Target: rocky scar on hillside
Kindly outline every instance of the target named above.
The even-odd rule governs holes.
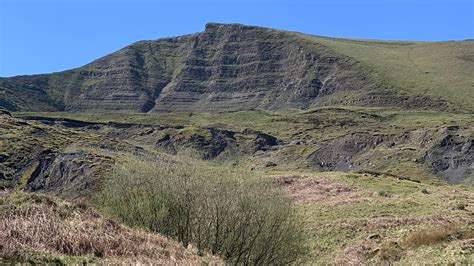
[[[120,143],[116,141],[102,138],[90,132],[73,130],[67,127],[60,127],[53,124],[44,124],[15,118],[3,110],[0,114],[0,189],[16,187],[30,191],[50,192],[60,195],[74,198],[83,196],[95,189],[102,174],[113,162],[113,158],[92,151],[85,151],[73,148],[67,148],[71,145],[82,145],[107,151],[108,149],[134,151],[134,146]]]
[[[219,125],[203,127],[192,127],[188,126],[109,122],[90,122],[61,118],[51,118],[39,116],[24,116],[25,121],[34,121],[68,130],[72,129],[99,134],[110,140],[124,141],[153,148],[158,151],[174,154],[183,152],[207,160],[235,161],[246,160],[252,164],[252,168],[265,168],[294,163],[306,168],[328,171],[366,171],[390,174],[396,177],[422,179],[428,176],[440,176],[452,183],[472,182],[474,175],[473,138],[469,128],[457,126],[447,126],[436,128],[419,129],[397,133],[387,133],[355,132],[323,140],[315,138],[300,140],[291,138],[283,140],[269,134],[253,129],[236,130],[224,129],[225,125]],[[83,188],[92,187],[94,178],[77,178],[83,174],[97,176],[96,170],[106,169],[110,159],[78,151],[63,153],[46,150],[39,154],[36,159],[18,167],[17,176],[33,162],[39,162],[37,175],[33,174],[26,188],[30,190],[51,191],[58,193],[66,192],[74,195]],[[116,150],[119,146],[101,143],[99,147]],[[294,150],[303,149],[308,151],[307,155],[298,155]],[[76,180],[69,186],[81,189],[69,191],[67,187],[71,180]],[[5,153],[2,160],[7,161]],[[82,180],[87,183],[79,184]]]
[[[25,116],[21,118],[28,121],[37,121],[45,124],[96,132],[111,138],[132,140],[138,143],[153,145],[157,149],[171,154],[175,154],[181,151],[192,150],[198,153],[199,157],[206,160],[214,159],[223,153],[236,154],[251,155],[258,151],[266,151],[271,150],[281,143],[277,138],[266,133],[248,128],[241,131],[237,131],[229,130],[217,127],[212,127],[191,129],[184,126],[172,126],[152,124],[125,123],[111,122],[89,122],[72,119],[44,117],[45,116]]]
[[[51,74],[0,78],[0,106],[12,111],[117,111],[153,112],[242,110],[254,108],[272,109],[291,108],[305,108],[315,103],[387,106],[443,106],[444,102],[421,96],[411,97],[399,95],[389,85],[376,83],[367,71],[354,59],[339,53],[333,49],[315,42],[311,42],[292,33],[259,27],[234,24],[224,24],[208,23],[204,32],[188,35],[151,41],[140,41],[79,68]],[[320,99],[341,91],[356,91],[351,97],[328,101]]]
[[[101,179],[101,172],[110,167],[114,162],[112,158],[103,156],[96,155],[82,151],[73,151],[61,153],[48,150],[38,156],[39,162],[31,175],[28,179],[25,188],[26,191],[39,192],[51,192],[57,195],[70,198],[75,198],[88,195],[92,190],[96,189]]]
[[[385,164],[384,160],[390,162],[392,158],[397,158],[398,162],[411,161],[416,164],[424,165],[437,174],[443,177],[451,183],[457,183],[467,178],[472,180],[474,176],[474,140],[469,130],[457,127],[446,127],[435,130],[420,130],[398,134],[381,134],[375,135],[367,133],[354,133],[323,142],[316,151],[309,156],[308,160],[311,165],[322,170],[337,170],[341,171],[352,170],[377,170]]]
[[[160,149],[174,154],[181,150],[188,148],[196,150],[203,159],[213,159],[220,155],[226,151],[231,155],[236,153],[250,155],[258,151],[267,151],[278,145],[278,140],[272,136],[261,132],[248,129],[241,132],[232,131],[215,128],[209,128],[201,133],[193,133],[190,135],[175,135],[167,134],[156,142],[156,146]]]

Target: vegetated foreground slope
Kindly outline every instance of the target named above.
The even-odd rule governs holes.
[[[109,264],[126,263],[189,264],[223,264],[218,258],[204,254],[200,256],[193,250],[184,248],[181,244],[160,235],[125,227],[112,220],[103,217],[90,207],[83,204],[72,203],[42,194],[29,194],[21,192],[0,192],[0,264],[18,263],[19,262],[35,264],[67,264],[104,263]]]
[[[428,158],[448,164],[433,164],[449,171],[469,170],[470,164],[464,165],[472,142],[466,135],[472,134],[472,116],[443,112],[328,108],[319,108],[309,111],[300,111],[289,114],[262,110],[218,113],[128,114],[77,114],[67,113],[19,114],[23,119],[2,112],[0,141],[2,154],[1,172],[10,174],[5,186],[10,189],[52,193],[67,198],[87,198],[99,191],[105,177],[110,177],[111,166],[126,167],[131,158],[141,159],[151,155],[154,161],[160,160],[163,169],[173,170],[166,165],[172,162],[178,165],[191,162],[211,165],[217,178],[231,167],[243,167],[261,177],[272,180],[292,197],[301,213],[303,224],[302,229],[308,237],[309,263],[327,264],[370,263],[428,263],[472,262],[472,216],[474,203],[472,185],[448,185],[443,181],[432,182],[434,170]],[[54,245],[42,250],[45,258],[63,256],[62,260],[86,260],[90,257],[63,257],[71,253],[55,253]],[[147,169],[131,160],[135,167],[127,169],[144,178],[153,178],[140,172]],[[190,149],[196,151],[184,154],[207,160],[203,162],[163,153],[179,154]],[[328,149],[328,156],[316,156],[321,147],[336,146],[345,152]],[[121,182],[114,183],[114,177],[107,181],[132,193],[142,193],[127,188],[134,187]],[[351,173],[333,172],[321,172],[316,169],[355,171]],[[350,164],[330,165],[331,161],[337,162],[349,158]],[[140,182],[130,174],[125,174],[132,182]],[[15,212],[10,218],[23,217],[21,212]],[[434,157],[433,151],[442,151]],[[209,190],[201,186],[204,194]],[[418,128],[429,128],[426,132]],[[112,185],[110,193],[116,191]],[[83,256],[92,254],[84,251]],[[140,261],[132,258],[129,262]],[[200,186],[204,183],[191,183]]]
[[[208,23],[204,32],[172,38],[138,42],[82,67],[62,72],[40,75],[0,78],[0,106],[13,111],[109,111],[116,110],[142,112],[205,111],[244,110],[254,108],[272,109],[305,108],[311,105],[398,106],[447,108],[472,111],[472,94],[474,63],[471,59],[474,53],[473,41],[434,43],[361,41],[318,37],[252,26]]]
[[[459,186],[442,186],[397,179],[387,175],[380,175],[332,172],[324,173],[284,173],[275,173],[272,177],[299,205],[304,215],[304,227],[308,236],[309,254],[311,264],[324,265],[330,264],[341,265],[389,265],[464,264],[471,265],[474,261],[474,225],[472,221],[474,194],[472,188]]]

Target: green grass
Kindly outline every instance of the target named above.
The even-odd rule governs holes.
[[[450,187],[424,183],[420,184],[405,180],[399,180],[386,176],[377,177],[367,174],[352,174],[332,172],[316,174],[307,172],[299,174],[292,172],[279,174],[314,176],[322,176],[331,180],[345,184],[367,192],[370,198],[359,202],[334,206],[328,205],[324,202],[308,203],[300,205],[305,217],[304,224],[310,239],[310,261],[315,264],[325,264],[333,262],[334,258],[343,255],[345,248],[351,245],[357,245],[358,241],[363,241],[371,234],[380,234],[383,239],[382,243],[374,245],[374,249],[389,241],[401,241],[410,236],[410,232],[415,232],[427,226],[431,223],[443,223],[441,217],[454,223],[460,223],[459,219],[469,220],[469,211],[456,209],[456,202],[461,199],[470,202],[470,210],[472,210],[474,199],[473,187],[455,186]],[[463,254],[450,254],[448,250],[457,248],[458,242],[438,242],[416,248],[417,252],[413,252],[407,243],[401,244],[402,248],[409,251],[402,254],[402,262],[410,264],[417,262],[420,256],[416,253],[429,254],[434,257],[427,257],[422,260],[427,263],[438,261],[467,261],[470,257]],[[378,191],[383,191],[389,196],[379,195]],[[423,193],[421,189],[428,189],[430,194]],[[371,224],[378,225],[372,228]],[[453,190],[458,191],[456,195]]]
[[[464,109],[472,112],[474,108],[474,81],[472,73],[474,73],[474,40],[439,42],[386,41],[330,38],[301,34],[297,35],[312,42],[324,45],[333,49],[337,52],[351,57],[360,62],[362,66],[378,81],[397,88],[403,93],[427,96],[435,100],[440,99],[450,102],[453,109]]]
[[[320,176],[356,189],[364,193],[360,201],[334,205],[323,202],[311,202],[298,205],[303,215],[304,230],[309,238],[307,245],[310,249],[309,260],[314,264],[326,264],[342,257],[350,248],[368,244],[370,251],[381,250],[364,258],[368,261],[377,263],[384,259],[393,260],[394,256],[399,261],[391,261],[405,264],[426,263],[473,262],[472,255],[462,253],[464,242],[460,239],[441,241],[427,245],[412,247],[403,242],[413,234],[428,226],[442,226],[446,222],[456,224],[468,222],[474,203],[474,192],[472,186],[463,185],[449,186],[432,175],[424,165],[415,163],[413,159],[423,155],[423,150],[417,148],[416,143],[408,143],[395,148],[378,147],[360,156],[360,160],[369,159],[375,166],[366,173],[319,172],[312,171],[302,163],[317,147],[318,143],[295,145],[287,145],[290,140],[301,139],[329,140],[353,132],[366,132],[372,134],[401,134],[407,131],[414,135],[432,132],[434,138],[448,126],[458,126],[469,134],[473,133],[474,116],[466,113],[440,112],[425,110],[409,110],[350,107],[330,107],[301,111],[293,110],[275,112],[256,110],[238,112],[212,113],[139,114],[133,113],[98,114],[82,113],[15,113],[14,116],[38,115],[104,122],[109,121],[131,123],[176,126],[184,128],[164,131],[179,134],[207,134],[206,127],[216,127],[239,131],[250,128],[276,136],[286,144],[280,149],[241,158],[246,167],[258,162],[287,158],[274,169],[257,169],[257,174],[263,176],[271,174]],[[0,147],[7,147],[16,153],[27,154],[32,146],[84,149],[99,154],[107,152],[96,148],[96,144],[113,140],[112,135],[118,133],[118,129],[108,128],[94,132],[46,126],[38,122],[29,121],[27,126],[3,123],[8,126],[0,129]],[[143,147],[146,152],[155,154],[162,159],[171,160],[176,157],[159,153],[154,146],[158,135],[136,137],[133,133],[125,138],[118,137],[122,146],[128,142]],[[128,160],[131,155],[125,151],[114,154],[113,158],[119,162]],[[217,169],[229,167],[228,161],[207,162]],[[367,242],[366,237],[371,234],[382,235],[382,242]],[[46,135],[31,134],[36,127],[47,131]],[[407,177],[423,181],[419,183],[403,179]],[[394,246],[391,242],[398,242],[400,247]]]
[[[328,138],[353,132],[362,131],[371,131],[383,133],[394,133],[404,131],[445,126],[466,126],[474,124],[474,117],[469,113],[459,113],[423,110],[383,109],[375,108],[339,107],[324,107],[304,111],[298,110],[271,111],[261,110],[253,110],[233,112],[211,113],[178,113],[164,114],[122,113],[105,113],[101,114],[87,113],[47,112],[32,112],[14,113],[15,116],[41,115],[49,117],[66,118],[97,122],[115,122],[192,127],[219,127],[239,131],[250,128],[268,133],[284,139],[292,138],[297,134],[308,132],[309,136]],[[353,124],[341,125],[342,122],[350,122]]]
[[[240,132],[248,128],[266,133],[276,137],[285,144],[295,140],[309,140],[313,141],[299,145],[286,145],[278,151],[268,152],[256,161],[251,158],[234,158],[241,162],[245,161],[251,164],[260,160],[284,160],[283,164],[279,163],[277,170],[294,170],[307,168],[306,159],[318,146],[323,141],[345,136],[355,132],[373,135],[397,135],[408,134],[414,142],[400,145],[395,148],[382,146],[358,155],[357,161],[361,162],[363,167],[375,171],[389,173],[403,177],[425,180],[435,178],[432,172],[424,165],[416,161],[424,156],[426,151],[418,146],[425,133],[434,139],[441,138],[446,127],[458,127],[462,134],[474,135],[474,117],[467,113],[458,113],[427,110],[414,110],[350,107],[325,107],[306,110],[293,110],[277,111],[253,110],[234,112],[210,113],[176,113],[168,114],[114,113],[97,114],[91,113],[69,113],[61,112],[47,113],[15,113],[14,116],[39,115],[50,117],[67,118],[97,122],[108,122],[133,123],[145,125],[153,125],[178,126],[182,129],[169,129],[158,131],[151,135],[137,136],[131,135],[121,139],[142,147],[153,148],[157,140],[168,134],[183,136],[189,136],[196,134],[210,138],[207,128],[214,127]],[[114,135],[118,130],[106,128],[97,133],[105,135]]]

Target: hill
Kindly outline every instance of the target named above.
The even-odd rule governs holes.
[[[49,74],[0,78],[0,263],[146,263],[150,262],[188,264],[222,262],[206,253],[217,255],[228,263],[287,262],[315,264],[473,264],[474,166],[473,41],[427,42],[363,40],[330,38],[245,25],[209,23],[204,32],[152,41],[140,41],[79,68]],[[184,249],[175,240],[198,248]]]
[[[115,110],[141,112],[212,111],[246,110],[254,108],[271,109],[305,108],[325,105],[427,107],[439,109],[452,109],[472,111],[473,71],[474,41],[432,43],[372,41],[326,38],[259,27],[236,24],[208,23],[204,32],[188,35],[151,41],[140,41],[79,68],[51,74],[0,78],[0,106],[12,111],[111,111]]]

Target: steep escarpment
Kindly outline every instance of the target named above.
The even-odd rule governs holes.
[[[114,110],[139,112],[214,111],[242,110],[256,108],[271,109],[308,107],[322,97],[348,91],[356,91],[360,96],[356,104],[399,104],[404,102],[393,93],[378,93],[375,99],[373,91],[384,86],[373,81],[368,73],[364,72],[357,61],[323,45],[306,40],[293,33],[254,26],[208,23],[204,32],[178,37],[138,42],[80,68],[50,74],[0,78],[0,106],[13,111],[110,111]],[[338,103],[351,104],[355,101],[339,99]],[[323,104],[331,104],[335,101],[325,100]],[[380,95],[385,96],[377,100]]]
[[[305,42],[286,32],[244,25],[225,25],[212,23],[207,25],[204,32],[195,36],[193,40],[193,46],[175,78],[162,92],[152,111],[165,112],[176,110],[197,111],[209,111],[238,110],[256,108],[270,109],[287,108],[307,108],[316,98],[341,90],[361,89],[369,85],[364,74],[358,71],[354,61],[342,56],[323,46]]]
[[[174,70],[180,62],[186,48],[190,43],[191,36],[182,36],[182,37],[162,39],[155,41],[148,41],[138,42],[84,66],[76,69],[50,74],[26,76],[20,76],[0,79],[0,106],[13,111],[110,111],[114,110],[131,111],[147,111],[154,105],[154,101],[160,93],[162,88],[171,81]]]
[[[72,87],[65,97],[66,110],[76,111],[99,110],[128,110],[145,112],[153,107],[154,101],[164,87],[172,80],[173,72],[180,63],[185,52],[190,43],[191,36],[185,36],[176,38],[165,39],[156,41],[138,42],[115,53],[95,61],[79,71],[82,82],[80,91]]]
[[[474,68],[469,56],[474,50],[472,41],[442,43],[394,42],[328,38],[247,25],[208,23],[203,32],[182,36],[149,41],[140,41],[79,68],[51,74],[0,78],[0,106],[12,111],[120,111],[151,112],[248,110],[253,108],[272,109],[302,108],[334,105],[398,107],[427,107],[446,110],[472,110],[472,105],[468,99],[471,94],[472,72]]]

